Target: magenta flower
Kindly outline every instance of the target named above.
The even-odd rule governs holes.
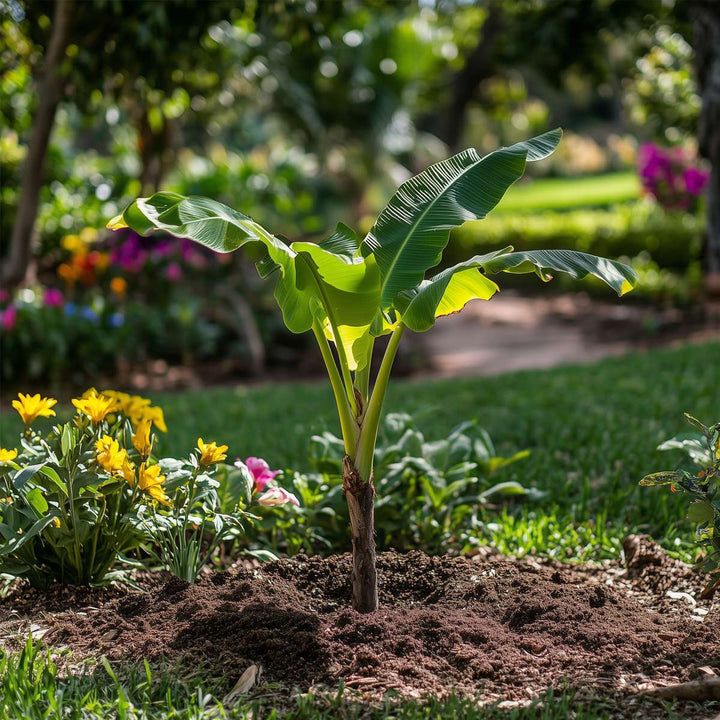
[[[250,456],[247,459],[244,464],[251,473],[254,479],[255,488],[259,493],[265,490],[269,481],[273,480],[281,471],[271,471],[266,461],[260,458]],[[242,461],[238,458],[235,464],[239,467],[243,465]]]
[[[172,282],[178,282],[182,277],[182,271],[178,263],[173,262],[166,267],[165,273],[166,277]]]
[[[17,310],[16,306],[11,304],[7,306],[7,307],[4,311],[0,312],[0,324],[5,331],[11,331],[15,327],[17,318]]]
[[[697,168],[689,167],[684,171],[683,176],[684,183],[687,190],[691,195],[697,196],[701,195],[705,188],[709,179],[709,173],[703,171]]]
[[[63,294],[59,289],[53,288],[47,288],[44,293],[43,302],[46,307],[62,307],[64,300]]]
[[[299,507],[300,503],[295,495],[279,487],[272,487],[259,496],[257,499],[258,504],[267,507],[272,507],[284,505],[289,503]]]
[[[10,297],[9,293],[6,289],[2,288],[0,288],[0,303],[4,303],[8,301]]]

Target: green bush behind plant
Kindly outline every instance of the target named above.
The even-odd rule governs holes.
[[[658,300],[667,298],[686,303],[700,284],[700,263],[704,220],[693,214],[666,212],[650,202],[640,201],[606,209],[583,209],[567,211],[542,211],[529,214],[492,214],[482,221],[471,222],[454,232],[443,260],[450,266],[471,253],[483,253],[511,245],[518,250],[535,250],[550,246],[582,251],[603,256],[627,258],[640,275],[634,295]],[[513,281],[528,286],[527,279],[517,277]]]

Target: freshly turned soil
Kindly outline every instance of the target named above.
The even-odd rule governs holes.
[[[169,658],[192,666],[203,665],[209,674],[227,677],[230,686],[251,663],[262,665],[264,680],[303,690],[336,685],[339,680],[375,699],[392,689],[410,697],[455,693],[487,700],[527,700],[554,685],[610,692],[654,682],[668,683],[702,677],[701,666],[713,667],[720,675],[720,628],[692,598],[702,585],[700,578],[647,543],[637,543],[627,572],[616,564],[595,568],[499,558],[429,557],[419,552],[379,554],[380,611],[365,616],[350,609],[350,556],[302,557],[209,575],[193,586],[173,578],[161,585],[149,582],[145,591],[112,589],[82,600],[88,606],[59,611],[57,595],[51,595],[44,614],[39,594],[35,595],[33,619],[49,630],[44,641],[54,646],[69,646],[77,655],[104,656],[116,661]],[[21,595],[19,589],[0,601],[0,628]],[[672,580],[672,600],[659,577]]]

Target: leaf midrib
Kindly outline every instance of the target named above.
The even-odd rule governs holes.
[[[402,252],[403,252],[408,243],[411,236],[429,211],[451,186],[457,182],[468,172],[486,159],[496,153],[489,153],[468,167],[443,188],[442,192],[437,195],[427,206],[410,228],[403,241],[391,264],[387,274],[381,286],[381,302],[386,287]]]

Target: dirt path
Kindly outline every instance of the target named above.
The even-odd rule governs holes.
[[[427,357],[428,374],[445,377],[469,375],[490,375],[513,370],[546,368],[566,364],[588,363],[604,357],[620,355],[634,349],[720,337],[720,316],[713,314],[704,316],[684,314],[677,310],[660,310],[624,303],[600,303],[582,295],[565,295],[552,298],[524,297],[506,293],[489,302],[473,301],[460,314],[440,319],[432,331],[414,336],[419,349]]]

